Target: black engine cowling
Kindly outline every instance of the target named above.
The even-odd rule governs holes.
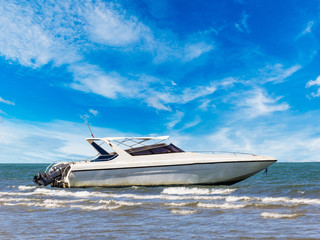
[[[54,185],[53,183],[58,181],[61,180],[62,175],[64,172],[67,166],[69,166],[69,164],[66,164],[62,163],[60,164],[55,165],[46,173],[38,173],[38,174],[34,176],[33,180],[37,185],[41,186],[41,185],[45,186],[50,185],[48,184]]]

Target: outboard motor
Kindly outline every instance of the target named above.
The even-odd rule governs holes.
[[[46,186],[49,184],[53,185],[52,186],[56,185],[54,183],[61,179],[62,175],[66,168],[66,167],[70,165],[68,164],[61,163],[61,164],[54,165],[47,173],[39,173],[36,175],[35,175],[33,180],[37,185],[42,186],[40,185]]]

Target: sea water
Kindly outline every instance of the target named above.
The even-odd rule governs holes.
[[[141,187],[136,186],[124,188],[83,188],[65,189],[46,187],[40,187],[33,184],[32,179],[37,172],[44,171],[47,165],[43,164],[0,164],[0,239],[320,239],[320,163],[277,163],[268,168],[268,174],[261,172],[237,184],[230,186],[197,186]]]

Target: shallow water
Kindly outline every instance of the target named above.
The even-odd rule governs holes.
[[[270,167],[267,176],[262,172],[233,186],[195,186],[165,187],[91,188],[60,189],[56,188],[35,186],[32,181],[33,175],[45,169],[47,165],[35,164],[0,164],[0,239],[153,239],[261,239],[320,239],[320,163],[277,163]]]

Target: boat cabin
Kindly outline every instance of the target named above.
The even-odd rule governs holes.
[[[163,137],[138,137],[132,138],[134,137],[126,138],[127,137],[119,138],[91,138],[87,140],[95,149],[98,153],[98,157],[91,161],[104,161],[111,160],[118,156],[120,152],[124,151],[132,156],[147,155],[158,154],[173,153],[184,152],[183,150],[171,143],[169,144],[162,142],[169,138],[165,136]],[[104,148],[109,148],[110,146],[113,150],[113,152],[109,152]],[[120,148],[121,145],[124,149]]]

